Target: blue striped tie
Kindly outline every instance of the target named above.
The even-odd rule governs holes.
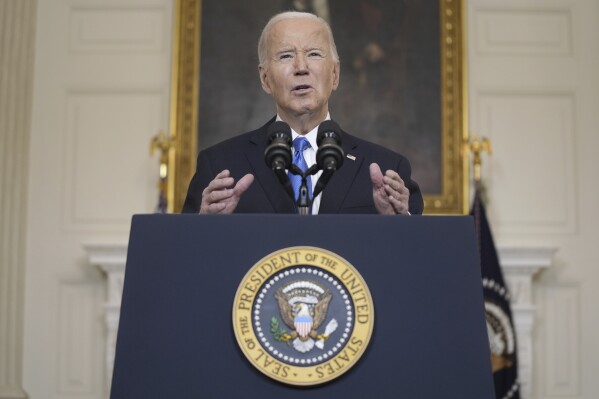
[[[293,160],[292,162],[297,166],[304,172],[308,169],[308,166],[303,155],[303,151],[307,148],[311,148],[309,141],[305,137],[299,136],[293,142],[293,150],[294,148]],[[295,198],[298,200],[301,183],[301,176],[289,173],[289,177],[294,191]],[[307,183],[309,198],[313,197],[312,196],[312,190],[311,179],[309,175],[307,178]]]

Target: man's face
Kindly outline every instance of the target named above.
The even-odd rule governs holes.
[[[324,120],[328,111],[328,100],[333,90],[337,88],[339,81],[339,62],[334,61],[331,51],[327,33],[325,29],[318,21],[307,19],[290,19],[279,22],[271,28],[268,38],[268,57],[264,66],[259,67],[260,76],[263,89],[275,99],[278,114],[285,120],[299,117],[303,115],[309,115]]]

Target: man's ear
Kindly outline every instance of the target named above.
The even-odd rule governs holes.
[[[336,90],[339,85],[340,73],[340,61],[338,61],[334,63],[333,72],[333,81],[332,79],[333,84],[332,87],[333,91]]]
[[[272,94],[272,92],[268,79],[267,68],[262,66],[263,65],[259,65],[258,67],[261,84],[264,91],[268,94]]]

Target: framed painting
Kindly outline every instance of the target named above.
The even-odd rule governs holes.
[[[272,98],[262,91],[258,75],[257,42],[264,25],[272,15],[285,10],[306,10],[318,15],[330,22],[341,61],[341,78],[339,88],[330,99],[330,113],[343,129],[353,134],[392,149],[408,157],[412,165],[413,177],[420,185],[425,197],[425,214],[464,214],[468,208],[468,164],[462,154],[462,146],[467,137],[467,112],[462,0],[255,0],[249,3],[230,0],[176,0],[170,133],[173,144],[170,151],[168,190],[167,194],[169,211],[180,211],[193,172],[198,151],[230,137],[258,128],[276,114]]]

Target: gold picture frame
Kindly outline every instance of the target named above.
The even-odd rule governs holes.
[[[440,156],[438,162],[440,169],[440,191],[435,193],[424,192],[425,214],[466,214],[469,206],[468,202],[469,186],[468,182],[469,170],[467,159],[462,150],[463,144],[468,138],[468,126],[465,47],[464,42],[464,7],[463,0],[438,0],[440,67],[439,74],[440,125]],[[173,47],[170,131],[172,145],[169,151],[169,168],[167,188],[168,212],[179,212],[182,207],[189,182],[195,171],[195,164],[198,148],[198,119],[200,99],[200,52],[202,17],[202,0],[176,0],[174,13],[175,17]]]

